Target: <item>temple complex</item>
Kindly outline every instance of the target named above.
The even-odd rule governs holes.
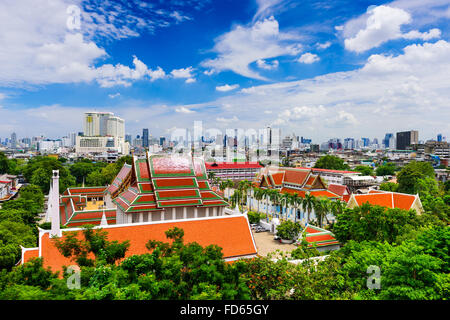
[[[185,242],[196,242],[203,246],[212,245],[221,246],[225,261],[231,261],[242,258],[251,258],[256,256],[257,250],[247,216],[225,208],[229,204],[212,190],[207,180],[205,165],[202,159],[175,155],[147,155],[142,158],[134,157],[131,165],[125,164],[112,182],[108,187],[79,187],[69,188],[59,195],[58,183],[59,179],[58,171],[54,171],[50,189],[47,221],[51,222],[51,230],[39,229],[39,246],[35,248],[22,248],[22,264],[37,256],[43,258],[44,267],[50,267],[55,271],[59,271],[74,262],[60,254],[54,243],[53,237],[63,238],[67,235],[74,233],[81,237],[82,225],[89,224],[95,225],[95,229],[102,229],[108,232],[108,241],[131,241],[126,256],[149,253],[145,245],[149,240],[167,241],[164,232],[174,227],[183,228]],[[60,225],[69,227],[64,229]]]

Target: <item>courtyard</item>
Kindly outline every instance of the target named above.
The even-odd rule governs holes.
[[[274,235],[268,232],[269,231],[263,232],[255,232],[252,230],[258,252],[258,255],[262,256],[266,256],[270,253],[279,250],[279,251],[288,253],[297,248],[297,246],[293,244],[283,244],[278,240],[274,240]]]

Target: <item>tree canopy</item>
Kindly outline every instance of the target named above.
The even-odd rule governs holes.
[[[344,162],[345,161],[340,158],[332,155],[327,155],[320,157],[317,161],[314,166],[314,168],[330,169],[337,170],[348,170],[350,169],[349,165]]]

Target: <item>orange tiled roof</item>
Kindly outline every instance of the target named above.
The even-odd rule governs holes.
[[[269,175],[269,176],[271,179],[272,184],[275,186],[281,186],[283,182],[284,174],[284,172],[278,172],[270,174]]]
[[[112,241],[116,240],[120,242],[130,240],[130,246],[125,257],[138,254],[144,254],[149,252],[145,246],[149,240],[156,240],[168,242],[164,232],[171,228],[176,227],[184,229],[184,243],[196,242],[203,246],[214,244],[222,248],[224,259],[229,259],[244,256],[256,255],[257,252],[247,219],[242,216],[231,216],[179,221],[175,220],[165,222],[124,225],[107,226],[102,229],[108,232],[108,240]],[[71,260],[62,256],[49,237],[49,231],[45,231],[41,236],[40,246],[44,267],[50,267],[54,271],[61,271],[63,265],[70,265],[75,263]],[[75,231],[81,237],[80,229],[62,229],[62,239],[67,232]],[[22,263],[26,262],[31,258],[36,256],[36,250],[27,254]]]
[[[40,257],[39,256],[39,248],[25,248],[27,249],[23,250],[23,262],[26,262],[34,258]]]
[[[416,198],[416,196],[408,194],[389,192],[377,191],[373,191],[368,194],[364,194],[354,195],[356,201],[359,206],[367,202],[373,205],[378,205],[390,208],[397,208],[406,210],[410,210]]]
[[[311,189],[310,194],[316,197],[320,197],[335,198],[340,198],[340,196],[328,190],[320,190],[314,191],[316,190],[312,190]]]

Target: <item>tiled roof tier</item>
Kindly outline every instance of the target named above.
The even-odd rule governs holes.
[[[138,158],[134,157],[134,164],[136,179],[130,178],[138,182],[136,187],[129,187],[112,200],[126,213],[133,212],[163,210],[170,207],[191,206],[224,206],[229,205],[218,195],[212,190],[207,180],[206,171],[205,166],[202,159],[176,155],[169,156],[157,155],[151,155],[144,158]]]
[[[122,184],[125,180],[132,170],[132,166],[125,163],[111,184],[106,190],[107,193],[114,194],[120,188]]]
[[[257,179],[260,187],[274,188],[279,189],[281,193],[288,193],[293,194],[295,193],[304,198],[306,193],[307,192],[316,197],[326,197],[332,199],[337,199],[342,197],[336,194],[330,190],[328,190],[325,184],[322,180],[319,174],[314,174],[311,169],[305,168],[295,168],[270,166],[261,170],[261,171]]]
[[[339,244],[334,235],[334,234],[327,230],[320,228],[314,226],[308,225],[303,236],[308,243],[308,247],[314,247],[312,246],[321,247]]]
[[[160,222],[139,223],[124,225],[110,225],[103,228],[108,234],[108,241],[121,241],[130,240],[130,247],[126,253],[126,257],[133,255],[149,253],[145,245],[150,240],[154,240],[168,242],[164,232],[174,227],[178,227],[184,230],[184,243],[191,243],[195,242],[203,246],[213,245],[217,245],[222,248],[223,255],[224,259],[229,260],[245,257],[251,257],[257,255],[257,250],[246,216],[236,216],[214,217],[186,220],[176,220]],[[49,231],[45,231],[40,233],[40,248],[23,249],[23,264],[39,254],[43,259],[44,268],[50,267],[54,271],[62,271],[64,265],[68,266],[74,263],[69,258],[65,258],[56,248],[53,240],[49,238]],[[75,232],[77,237],[81,237],[81,229],[77,228],[70,229],[61,229],[62,239],[71,232]]]
[[[151,172],[152,177],[168,177],[191,176],[196,176],[193,168],[192,161],[189,157],[175,156],[151,155],[148,160]]]
[[[192,188],[198,188],[198,186],[197,182],[195,178],[183,178],[167,179],[163,179],[159,178],[161,179],[152,179],[152,181],[153,185],[156,190],[163,189],[173,189]]]

